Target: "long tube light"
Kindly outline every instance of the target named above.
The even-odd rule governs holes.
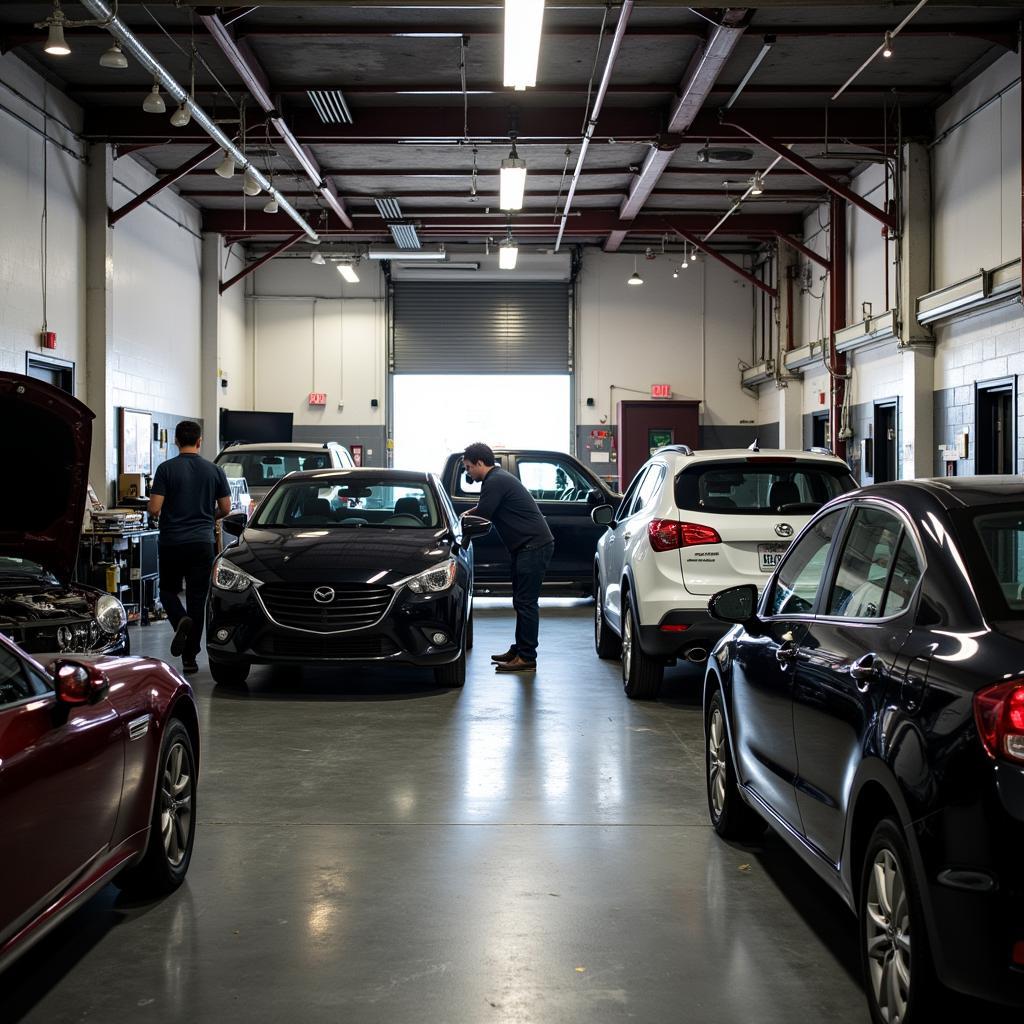
[[[544,9],[544,0],[505,0],[504,41],[504,85],[520,91],[536,85]]]
[[[305,233],[313,241],[320,241],[317,233],[256,166],[251,163],[244,153],[220,128],[114,13],[103,0],[78,0],[96,19],[102,19],[108,32],[120,43],[122,50],[126,51],[162,84],[172,99],[189,111],[196,122],[244,170],[248,170],[257,184],[277,201],[279,206]]]
[[[342,262],[337,264],[338,271],[344,280],[349,283],[359,283],[359,278],[352,263]]]
[[[728,110],[732,107],[775,44],[776,38],[772,35],[766,35],[763,40],[762,47],[749,68],[725,104],[723,109]]]
[[[516,268],[518,256],[518,244],[510,237],[502,242],[499,247],[499,269],[504,270],[513,270]]]
[[[518,158],[514,146],[511,156],[502,161],[500,171],[499,206],[502,211],[514,211],[522,209],[524,199],[527,169],[526,162]]]
[[[388,247],[371,245],[367,254],[369,259],[398,260],[404,261],[415,260],[444,260],[448,257],[443,247],[437,250],[406,250],[395,247]]]

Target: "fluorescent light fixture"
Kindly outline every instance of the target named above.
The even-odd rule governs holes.
[[[386,221],[398,221],[402,220],[403,216],[399,201],[395,198],[391,197],[384,197],[382,198],[375,198],[374,202],[381,217]]]
[[[643,285],[644,281],[637,271],[637,258],[634,256],[634,271],[626,283],[631,286],[638,286]]]
[[[313,252],[310,258],[311,263],[321,266],[325,265],[326,261],[323,255],[318,252]]]
[[[215,169],[215,173],[222,178],[229,179],[233,177],[235,172],[235,163],[233,157],[225,150],[224,155],[222,160]]]
[[[368,254],[368,258],[373,259],[410,261],[411,260],[444,260],[448,257],[443,247],[437,250],[405,250],[394,247],[371,245]]]
[[[395,244],[401,249],[406,250],[420,250],[421,244],[414,225],[409,223],[391,223],[388,226]]]
[[[344,280],[349,283],[359,283],[359,278],[352,263],[342,262],[337,264],[338,271]]]
[[[276,198],[272,196],[264,206],[263,208],[263,212],[269,214],[275,214],[279,212],[279,206]]]
[[[538,61],[544,11],[544,0],[505,0],[504,45],[504,85],[520,91],[536,85]]]
[[[516,268],[518,256],[518,245],[513,239],[509,238],[500,244],[499,249],[499,269],[504,270],[513,270]]]
[[[243,184],[243,191],[245,195],[252,197],[259,195],[262,190],[258,182],[254,176],[251,167],[247,166],[244,173]]]
[[[62,22],[51,22],[49,26],[47,42],[45,48],[45,52],[51,55],[64,56],[69,55],[71,51],[65,40]]]
[[[353,124],[353,119],[341,90],[334,89],[332,90],[307,90],[307,94],[322,122],[326,124]]]
[[[500,171],[500,187],[499,206],[502,210],[513,211],[522,209],[524,197],[527,169],[526,161],[517,158],[514,146],[512,154],[508,159],[502,161]]]
[[[118,43],[114,42],[111,47],[102,54],[99,61],[101,67],[116,69],[123,69],[128,67],[128,62]]]
[[[150,92],[146,96],[143,103],[143,110],[148,113],[163,114],[166,110],[166,106],[160,91],[159,83],[155,80]]]
[[[175,127],[184,127],[190,124],[191,120],[191,114],[188,107],[184,101],[183,101],[171,116],[170,121],[171,125]]]

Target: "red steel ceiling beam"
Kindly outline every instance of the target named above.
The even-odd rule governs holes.
[[[125,216],[146,203],[155,196],[181,178],[198,168],[201,164],[220,151],[220,147],[216,144],[210,144],[197,154],[159,179],[152,185],[116,210],[108,210],[108,225],[112,227]]]
[[[648,153],[640,172],[619,208],[620,219],[627,221],[635,219],[673,158],[680,143],[678,136],[692,126],[726,64],[732,55],[750,20],[750,12],[740,7],[724,11],[721,23],[710,34],[704,47],[693,58],[679,97],[670,113],[667,130],[672,137],[662,140]],[[605,245],[606,251],[616,251],[625,237],[619,230],[610,235]]]
[[[202,15],[201,20],[255,100],[270,117],[271,124],[286,146],[291,151],[323,198],[340,219],[351,227],[349,216],[332,183],[326,181],[315,158],[307,146],[301,145],[278,112],[271,96],[268,78],[245,41],[236,41],[217,15]]]
[[[777,232],[775,236],[779,241],[789,246],[809,259],[819,264],[828,272],[831,268],[831,261],[827,258],[819,254],[805,244],[782,232]]]
[[[671,230],[677,235],[710,257],[721,263],[759,289],[774,298],[778,297],[777,289],[750,273],[742,267],[705,243],[693,233],[671,226]]]
[[[280,244],[256,260],[246,265],[241,271],[225,282],[220,282],[219,291],[221,295],[234,285],[245,278],[270,261],[290,248],[298,241],[305,236],[305,232],[297,232],[290,235]]]
[[[780,141],[751,126],[745,120],[730,122],[732,126],[745,134],[751,139],[780,156],[805,174],[821,184],[835,195],[847,201],[883,224],[892,234],[898,230],[898,219],[893,212],[879,208],[869,201],[835,179],[826,172],[818,168],[808,160],[796,154]]]

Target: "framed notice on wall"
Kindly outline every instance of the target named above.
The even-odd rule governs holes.
[[[150,413],[122,407],[120,419],[120,441],[119,448],[121,473],[151,474],[152,469],[152,417]]]

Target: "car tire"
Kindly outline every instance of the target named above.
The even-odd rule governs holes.
[[[622,646],[621,639],[611,629],[605,617],[600,587],[595,577],[594,622],[594,634],[595,650],[600,659],[611,659],[618,658],[621,654]]]
[[[474,620],[472,608],[471,606],[469,612],[465,629],[465,648],[467,652],[473,648],[474,640]]]
[[[876,1024],[885,1024],[896,1019],[905,1024],[914,1024],[938,1017],[938,1008],[945,994],[935,975],[926,933],[919,886],[907,845],[898,822],[891,818],[883,818],[876,827],[868,844],[862,865],[858,903],[858,923],[864,985],[872,1021]]]
[[[215,683],[227,687],[234,687],[239,688],[245,685],[251,668],[250,662],[235,662],[219,661],[209,657],[209,668]]]
[[[624,593],[623,597],[622,668],[623,687],[627,698],[638,700],[652,700],[657,698],[663,678],[664,665],[643,652],[638,642],[639,629],[632,596]]]
[[[705,741],[706,785],[709,815],[715,832],[723,839],[743,842],[757,837],[764,829],[764,824],[754,811],[744,802],[739,791],[725,717],[721,690],[716,688],[709,701],[705,718]]]
[[[123,871],[115,880],[119,888],[134,895],[149,897],[164,895],[180,886],[188,870],[194,842],[196,821],[197,774],[191,737],[185,725],[178,719],[173,718],[168,721],[161,743],[148,842],[142,859],[138,864]]]
[[[438,686],[449,688],[458,688],[464,686],[466,674],[466,654],[464,649],[457,660],[447,664],[436,666],[434,670],[435,681]]]

